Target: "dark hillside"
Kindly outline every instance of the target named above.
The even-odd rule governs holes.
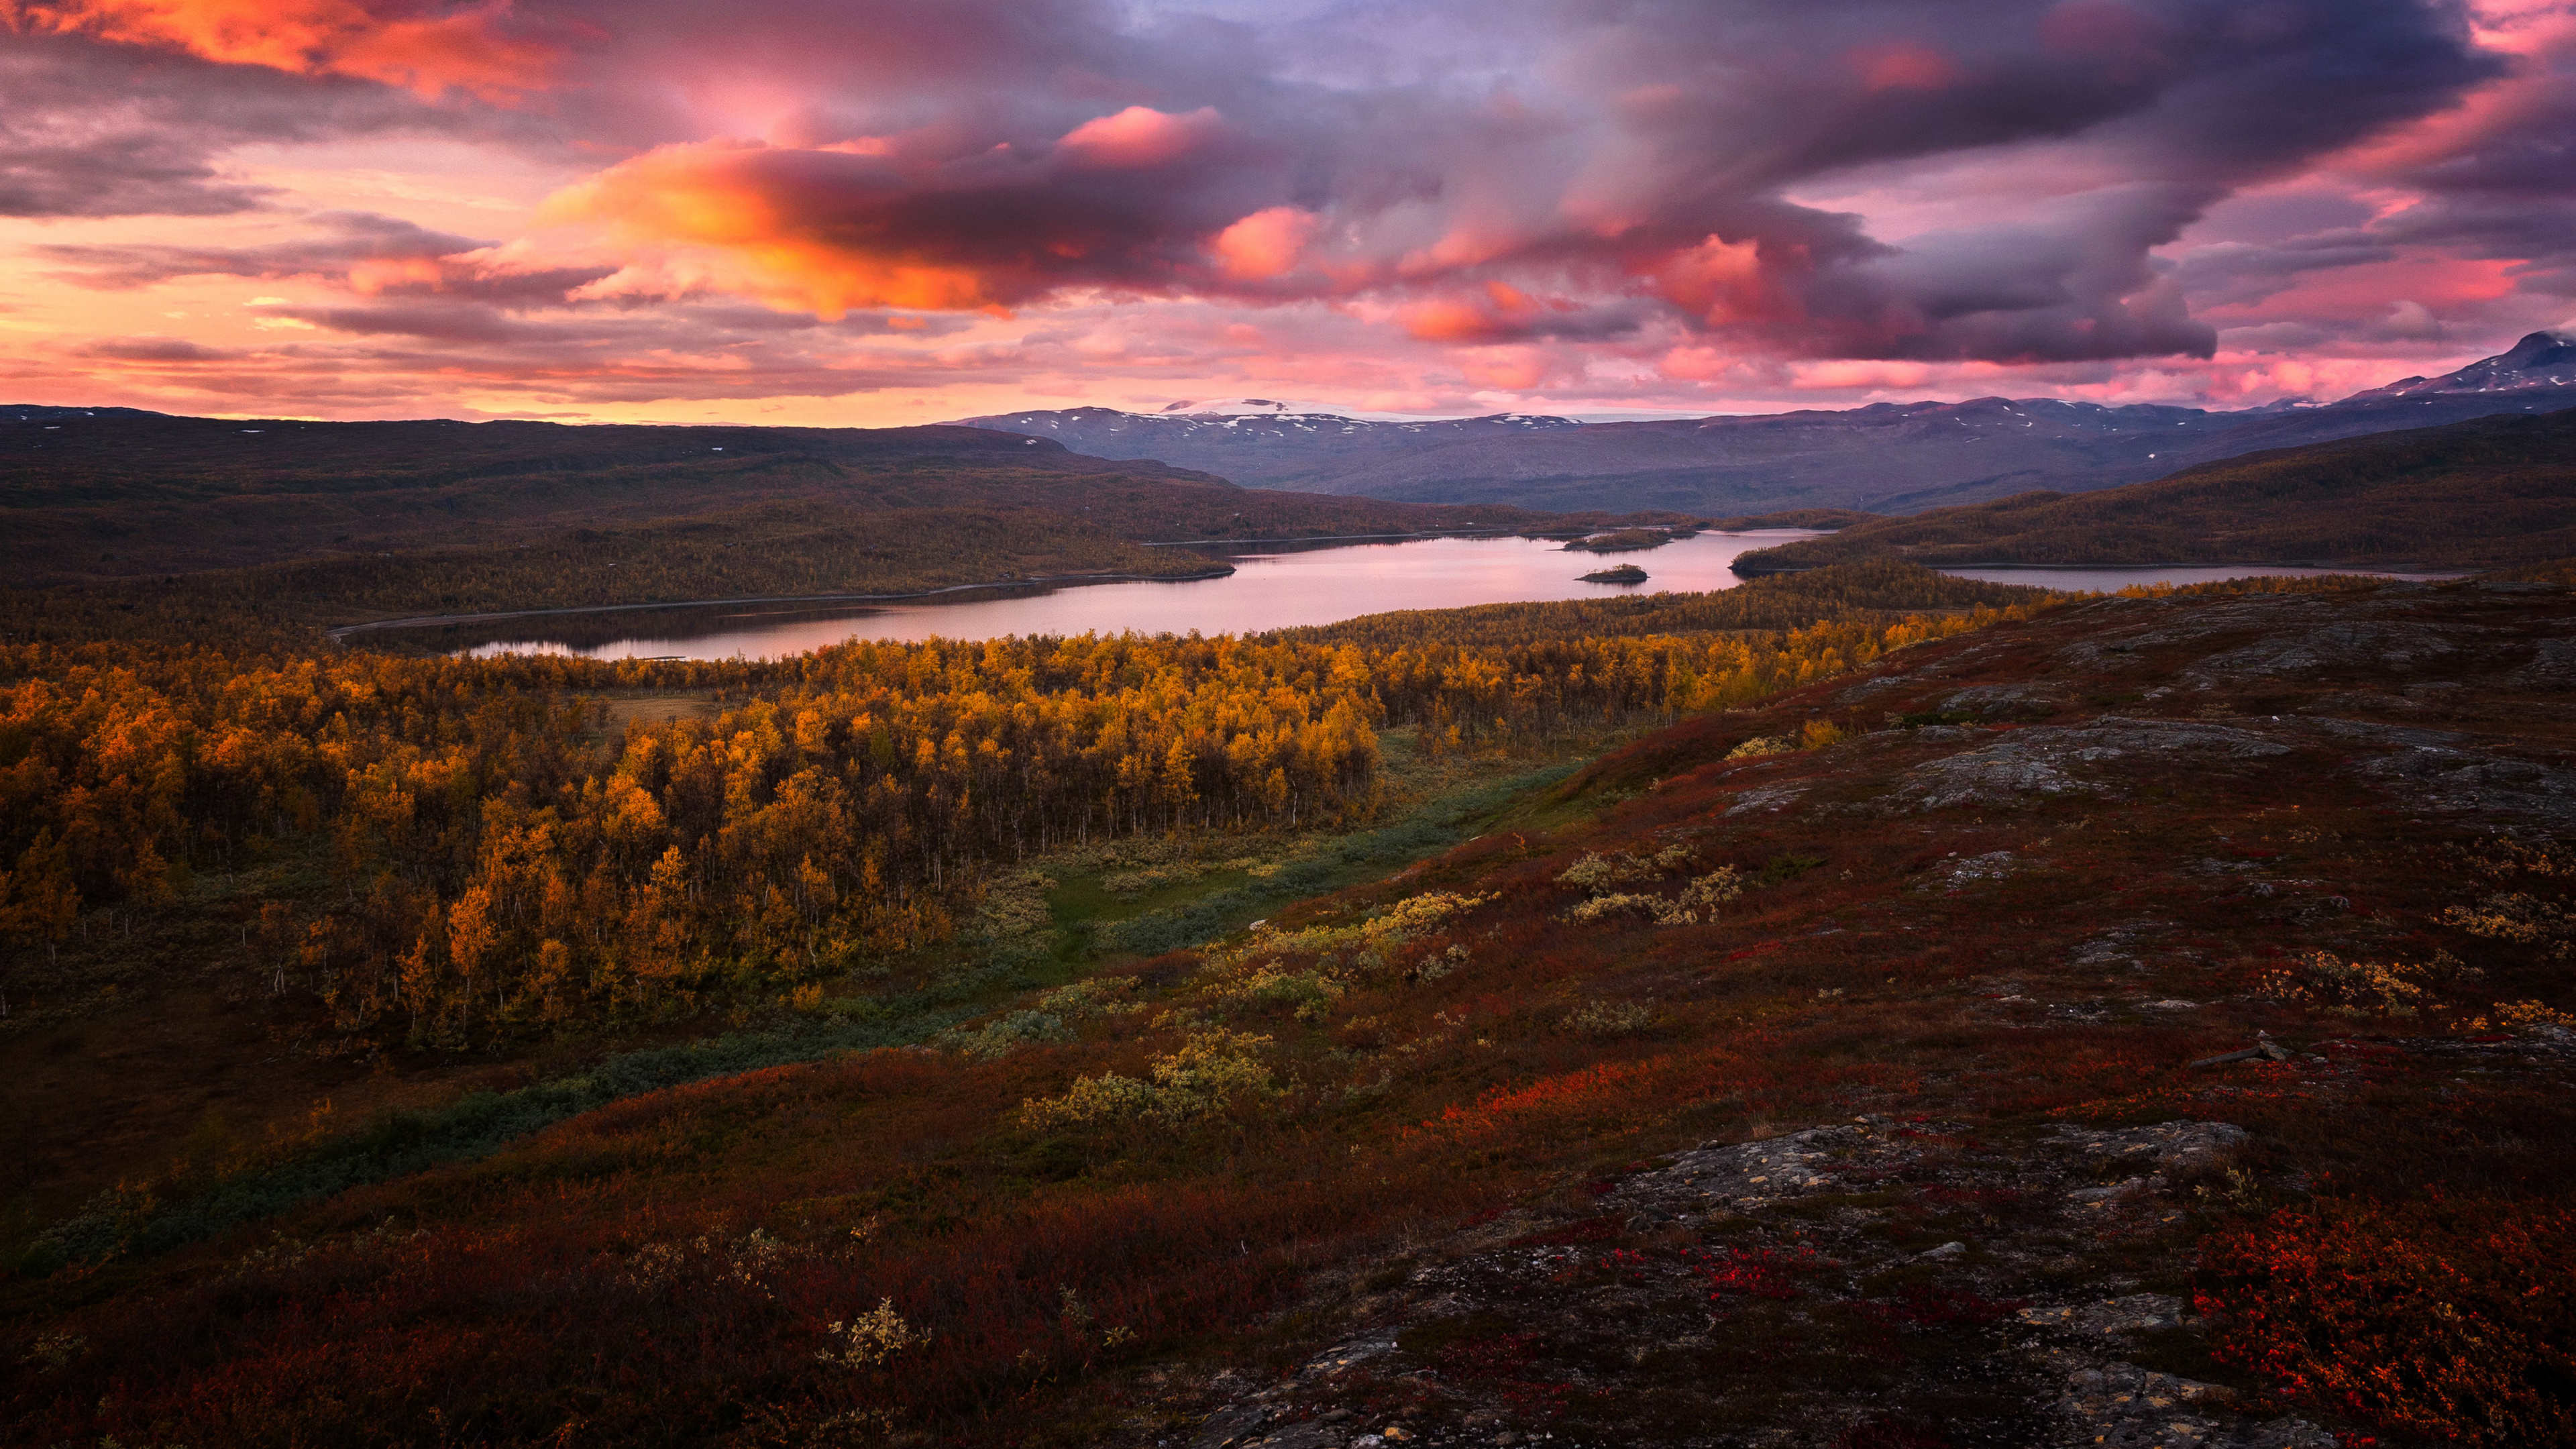
[[[1762,514],[1728,517],[1711,520],[1705,526],[1720,531],[1742,531],[1762,529],[1841,529],[1872,520],[1882,515],[1851,509],[1827,508],[1802,508]]]
[[[2054,596],[2047,590],[1953,578],[1903,561],[1875,559],[1856,563],[1758,578],[1732,589],[1702,593],[1651,593],[1544,603],[1508,603],[1363,616],[1335,624],[1279,631],[1271,637],[1287,640],[1358,644],[1373,649],[1417,648],[1431,644],[1497,646],[1590,638],[1801,629],[1824,620],[2042,606]]]
[[[2532,417],[2506,416],[2268,452],[2185,470],[2158,481],[2074,496],[2036,492],[1990,503],[1858,524],[1831,535],[1745,554],[1735,567],[1745,574],[1893,556],[1933,566],[1975,564],[2324,563],[2361,566],[2489,567],[2524,563],[2576,554],[2576,409]]]
[[[22,584],[155,575],[393,550],[532,544],[574,529],[625,528],[771,503],[817,504],[858,511],[967,507],[1047,510],[1128,540],[1215,537],[1291,538],[1468,527],[1544,528],[1560,521],[1512,508],[1438,508],[1238,488],[1218,477],[1146,463],[1114,463],[1070,453],[1056,443],[961,427],[870,429],[578,426],[525,422],[318,423],[190,418],[112,409],[0,408],[0,571]]]

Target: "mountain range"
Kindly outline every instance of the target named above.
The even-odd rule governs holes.
[[[2329,404],[2288,403],[2241,411],[1997,397],[1680,420],[1586,423],[1559,416],[1509,414],[1426,422],[1371,421],[1258,400],[1142,415],[1095,407],[964,418],[965,425],[1053,440],[1076,452],[1112,459],[1144,459],[1218,474],[1251,487],[1360,495],[1394,501],[1515,505],[1540,509],[1666,510],[1729,515],[1826,506],[1902,515],[2040,490],[2083,492],[2161,478],[2187,467],[2263,451],[2511,412],[2536,414],[2576,405],[2576,334],[2537,331],[2504,352],[2438,378],[2411,377]]]

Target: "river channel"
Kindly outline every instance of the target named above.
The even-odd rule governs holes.
[[[598,659],[783,657],[852,640],[976,639],[1014,635],[1143,632],[1251,633],[1391,611],[1608,596],[1628,592],[1713,592],[1743,583],[1728,567],[1739,554],[1811,534],[1789,530],[1734,534],[1706,533],[1647,551],[1607,555],[1567,551],[1556,541],[1514,538],[1428,539],[1269,550],[1206,550],[1236,570],[1224,578],[997,589],[875,605],[742,604],[546,615],[405,631],[394,637],[473,654],[566,653]],[[2151,581],[2188,582],[2258,573],[2329,573],[2329,569],[2243,568],[2052,569],[2026,568],[1956,570],[1966,576],[2068,589],[2109,589]],[[1632,562],[1650,574],[1642,585],[1581,583],[1579,575]]]

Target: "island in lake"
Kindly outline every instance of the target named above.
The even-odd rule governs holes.
[[[1578,577],[1581,582],[1611,584],[1633,584],[1645,582],[1651,576],[1644,570],[1635,564],[1625,564],[1593,572]]]
[[[1585,551],[1603,553],[1652,549],[1679,539],[1695,536],[1698,530],[1694,528],[1665,528],[1631,527],[1575,539],[1564,545],[1565,551]]]

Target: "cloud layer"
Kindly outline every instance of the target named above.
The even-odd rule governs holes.
[[[998,0],[756,0],[721,8],[659,0],[0,0],[0,216],[24,218],[0,303],[48,333],[69,290],[183,302],[253,278],[298,294],[172,329],[70,336],[16,374],[27,386],[125,378],[139,397],[264,391],[306,355],[345,355],[358,376],[430,378],[453,410],[509,410],[897,393],[934,416],[943,400],[1128,401],[1257,387],[1353,405],[1451,411],[1492,402],[1684,410],[1913,388],[2236,400],[2375,383],[2397,362],[2474,355],[2576,310],[2576,18],[2557,0],[1822,0],[1508,0],[1381,9]],[[482,216],[387,193],[362,208],[286,157],[366,151],[373,178],[462,147],[544,184]]]

